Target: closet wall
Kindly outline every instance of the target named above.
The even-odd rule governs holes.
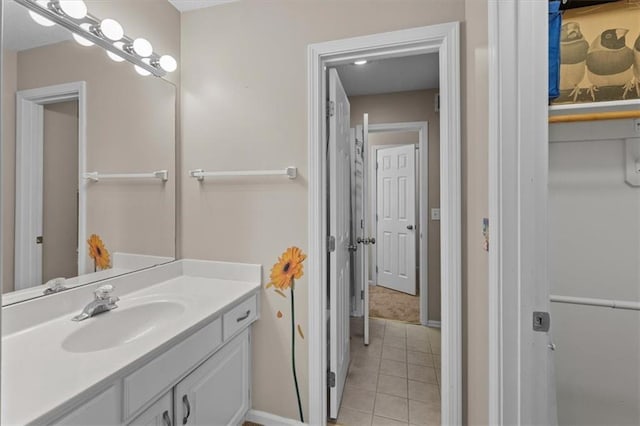
[[[635,301],[640,299],[640,187],[631,187],[625,183],[624,157],[625,153],[624,135],[633,136],[632,122],[622,120],[552,125],[550,130],[549,191],[549,257],[551,294]],[[552,334],[556,345],[555,360],[559,424],[604,425],[640,425],[640,375],[640,312],[605,308],[552,303]]]

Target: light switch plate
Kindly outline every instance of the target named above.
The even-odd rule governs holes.
[[[436,220],[440,220],[440,208],[432,208],[431,211],[431,220],[438,221]]]

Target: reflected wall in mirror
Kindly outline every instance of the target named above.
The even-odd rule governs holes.
[[[175,256],[175,86],[163,79],[138,75],[130,63],[113,61],[101,47],[79,45],[68,30],[58,26],[45,27],[34,22],[26,9],[12,0],[4,0],[2,85],[2,277],[3,305],[42,295],[46,288],[41,285],[57,277],[65,277],[64,286],[71,287],[173,260]]]

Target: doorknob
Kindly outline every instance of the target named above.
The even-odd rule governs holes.
[[[409,230],[413,230],[414,229],[413,225],[408,225],[405,227]]]

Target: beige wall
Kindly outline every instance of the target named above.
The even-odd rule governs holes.
[[[165,169],[170,170],[170,180],[164,186],[157,183],[128,185],[123,189],[122,185],[109,183],[91,186],[88,196],[88,232],[103,235],[109,249],[127,252],[173,256],[175,252],[175,190],[178,173],[175,167],[178,99],[175,83],[179,83],[179,71],[169,76],[174,85],[157,78],[142,78],[133,71],[132,65],[125,62],[117,64],[108,59],[104,51],[98,47],[81,48],[72,41],[21,52],[17,55],[20,65],[19,79],[11,90],[4,88],[3,106],[15,104],[15,89],[24,89],[81,80],[88,81],[88,169],[112,172]],[[132,1],[128,0],[89,0],[88,4],[89,12],[102,18],[111,17],[120,21],[128,35],[149,38],[157,52],[170,54],[180,61],[180,13],[165,0]],[[3,291],[13,290],[13,222],[15,175],[15,124],[12,108],[6,108],[3,120],[3,273]],[[4,70],[10,65],[11,54],[5,53]]]
[[[386,94],[350,97],[351,109],[351,127],[362,124],[363,113],[369,113],[369,124],[375,124],[423,121],[427,121],[429,126],[428,143],[429,166],[428,173],[428,187],[429,195],[428,210],[440,207],[440,188],[439,139],[440,131],[439,114],[435,112],[434,98],[438,91],[434,89]],[[428,316],[429,320],[440,321],[440,221],[428,221],[428,299],[429,303]],[[371,145],[396,144],[417,143],[417,134],[406,134],[406,132],[394,132],[392,133],[370,134],[369,141]]]
[[[2,194],[2,244],[0,248],[2,265],[2,292],[13,291],[14,287],[14,226],[15,204],[15,121],[16,117],[15,96],[17,89],[17,52],[4,49],[2,61],[2,142],[1,146],[2,172],[2,182],[1,186]]]
[[[199,183],[189,178],[182,185],[182,248],[184,257],[260,263],[264,265],[263,276],[266,283],[271,265],[287,246],[294,245],[307,249],[307,46],[311,43],[464,19],[465,5],[464,0],[348,1],[331,1],[246,0],[182,14],[182,109],[183,169],[221,170],[277,168],[293,165],[299,167],[299,178],[293,181],[282,179],[252,179]],[[270,291],[262,294],[261,318],[253,332],[253,408],[292,418],[297,418],[296,401],[291,378],[289,336],[286,319],[276,319],[276,311],[288,312],[288,301]],[[296,353],[304,410],[308,413],[307,394],[308,384],[307,345],[298,344]],[[307,330],[307,277],[296,282],[297,318],[303,330]]]
[[[463,397],[465,401],[464,418],[465,424],[480,425],[488,423],[488,253],[483,250],[482,219],[488,216],[488,62],[487,57],[488,35],[488,19],[487,0],[466,0],[466,21],[463,38],[466,49],[462,52],[466,71],[463,75],[463,117],[464,121],[462,154],[463,174],[462,180],[463,194],[463,254],[463,325],[463,361],[466,371],[463,377]]]
[[[78,222],[77,203],[78,179],[78,100],[44,105],[43,180],[43,217],[42,276],[43,282],[58,277],[74,277],[77,273]]]

